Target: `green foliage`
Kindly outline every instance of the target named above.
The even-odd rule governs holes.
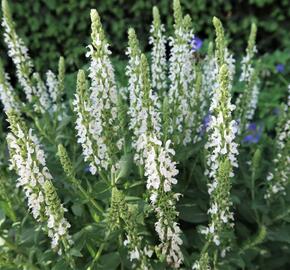
[[[122,53],[126,46],[126,33],[128,26],[134,26],[143,44],[147,44],[148,40],[149,26],[151,22],[151,7],[157,4],[160,10],[161,18],[165,20],[166,27],[171,31],[173,18],[167,15],[171,13],[172,7],[171,1],[165,0],[159,1],[155,0],[149,1],[142,0],[134,1],[126,1],[108,0],[95,2],[91,0],[76,0],[64,1],[48,0],[44,1],[40,0],[30,1],[21,1],[11,0],[11,6],[20,36],[25,38],[26,43],[30,49],[32,57],[36,60],[35,66],[43,71],[49,68],[56,68],[57,59],[61,54],[68,60],[67,64],[69,72],[81,67],[85,64],[85,46],[89,44],[89,33],[90,25],[87,19],[91,8],[97,8],[102,15],[105,29],[116,54]],[[218,16],[224,23],[228,35],[231,39],[231,47],[236,51],[241,52],[246,43],[250,26],[253,21],[258,22],[259,33],[258,37],[259,49],[263,52],[290,47],[290,39],[288,34],[289,24],[288,20],[290,9],[288,0],[277,1],[273,0],[265,0],[225,1],[221,0],[213,1],[195,0],[197,1],[183,0],[183,6],[184,14],[191,14],[196,33],[203,38],[213,38],[211,22],[212,16]]]
[[[43,224],[38,224],[27,210],[24,192],[16,185],[17,177],[9,168],[6,138],[8,127],[3,115],[1,116],[0,141],[0,268],[4,270],[16,269],[43,270],[61,270],[68,269],[95,270],[133,269],[133,265],[128,256],[129,250],[142,250],[144,243],[155,251],[150,261],[153,270],[171,269],[160,249],[155,229],[156,218],[146,191],[146,177],[141,167],[137,167],[133,161],[134,150],[131,146],[131,132],[128,127],[128,102],[120,97],[118,105],[120,125],[124,129],[118,131],[126,140],[120,161],[121,168],[112,182],[112,175],[90,174],[87,165],[83,160],[82,151],[77,141],[74,128],[77,115],[73,111],[73,97],[76,91],[82,101],[87,100],[89,83],[84,70],[66,75],[64,60],[56,51],[67,57],[68,69],[75,70],[74,66],[82,66],[84,62],[85,47],[89,42],[89,9],[96,6],[96,2],[87,0],[63,2],[50,0],[45,2],[35,1],[32,5],[29,1],[21,3],[11,1],[13,13],[22,36],[27,40],[33,56],[40,53],[36,67],[46,71],[49,66],[56,65],[59,57],[57,82],[60,93],[59,99],[61,115],[47,111],[42,114],[34,112],[29,103],[22,106],[23,119],[9,113],[12,132],[17,133],[22,122],[36,132],[47,155],[47,165],[54,179],[45,183],[44,188],[47,194],[47,203],[57,213],[62,203],[68,211],[64,213],[71,225],[70,232],[74,242],[71,249],[67,248],[64,256],[58,256],[51,248]],[[282,113],[273,113],[274,109],[280,107],[281,101],[286,101],[287,82],[282,73],[277,73],[274,67],[277,62],[286,64],[290,57],[286,51],[277,51],[273,55],[267,54],[261,57],[260,68],[263,80],[258,108],[254,121],[265,125],[258,144],[246,144],[239,139],[239,166],[233,178],[229,179],[230,164],[227,158],[222,161],[218,173],[220,185],[217,195],[221,201],[233,201],[234,229],[222,230],[232,246],[225,258],[217,259],[217,248],[208,246],[199,232],[209,221],[207,184],[209,180],[204,174],[206,168],[204,145],[208,138],[204,135],[199,142],[177,147],[174,158],[178,163],[178,182],[171,193],[164,192],[159,206],[175,217],[175,211],[171,196],[183,194],[175,207],[179,214],[178,219],[182,232],[184,262],[183,269],[190,269],[198,259],[202,270],[207,269],[214,262],[215,269],[229,270],[242,269],[284,270],[289,269],[290,243],[290,185],[287,186],[287,195],[267,204],[264,198],[266,176],[273,163],[276,128]],[[242,21],[229,20],[248,10],[241,8],[250,5],[254,11],[267,10],[274,1],[268,0],[238,2],[239,12],[233,1],[194,1],[184,0],[185,10],[191,13],[197,30],[212,36],[215,26],[217,34],[215,49],[220,66],[219,82],[224,102],[218,109],[225,111],[224,105],[230,93],[228,85],[229,70],[225,60],[225,32],[230,46],[243,45],[244,50],[252,18],[245,16]],[[153,108],[151,101],[149,65],[139,46],[147,44],[151,7],[148,1],[123,2],[110,0],[99,2],[97,7],[117,53],[124,50],[126,39],[124,34],[129,23],[135,27],[129,30],[129,45],[135,55],[140,56],[141,64],[138,73],[145,86],[142,90],[149,107]],[[195,79],[194,84],[198,96],[203,90],[203,71],[199,65],[206,56],[213,57],[213,43],[209,43],[207,56],[203,51],[196,53]],[[97,47],[98,33],[104,39],[98,12],[92,11],[93,26],[92,30],[93,46]],[[124,75],[126,61],[115,58],[114,63],[119,85],[126,85],[127,79]],[[179,1],[174,0],[176,23],[189,28],[191,21],[189,16],[182,17]],[[214,17],[213,27],[207,19],[216,12],[223,10],[222,16],[229,18],[224,31],[220,20]],[[158,4],[162,18],[171,13],[171,1],[162,0]],[[161,111],[165,128],[169,114],[168,96],[164,96]],[[135,267],[143,270],[150,260],[140,252],[141,258]],[[256,29],[253,23],[247,50],[253,50]],[[274,22],[261,18],[258,23],[262,33]],[[283,7],[285,1],[281,1],[271,12],[284,12]],[[233,85],[233,96],[242,91],[237,83]],[[166,16],[167,27],[172,30],[172,16]],[[0,65],[0,85],[4,80],[4,71]],[[82,117],[91,114],[83,105]],[[272,28],[279,36],[285,29]],[[154,9],[155,22],[160,24],[156,9]],[[194,110],[199,111],[201,102],[199,98]],[[242,36],[236,40],[235,34],[238,29]],[[207,16],[200,16],[200,12],[206,12]],[[21,25],[25,19],[29,23]],[[139,33],[142,41],[138,42]]]

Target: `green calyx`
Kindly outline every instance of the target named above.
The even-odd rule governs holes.
[[[226,45],[224,33],[224,30],[221,21],[216,17],[214,17],[213,20],[213,24],[215,28],[216,36],[216,41],[215,39],[216,45],[216,56],[219,66],[221,66],[223,65],[225,61],[224,57],[224,53]]]

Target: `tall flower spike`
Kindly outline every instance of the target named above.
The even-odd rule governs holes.
[[[184,259],[180,249],[182,242],[180,237],[181,231],[176,221],[178,213],[175,206],[178,195],[172,192],[172,185],[177,184],[176,176],[178,172],[176,168],[176,164],[172,160],[174,152],[170,147],[170,141],[166,142],[165,146],[162,146],[160,128],[160,121],[157,98],[152,92],[150,84],[148,63],[145,55],[141,54],[136,36],[134,30],[130,28],[129,33],[129,45],[128,52],[130,59],[127,68],[127,74],[129,78],[130,104],[129,115],[130,113],[130,127],[133,131],[133,146],[136,151],[135,159],[139,165],[144,165],[145,173],[151,204],[157,216],[157,221],[155,224],[155,229],[158,234],[161,243],[159,247],[163,256],[165,256],[168,263],[175,268],[179,268]]]
[[[205,118],[208,113],[209,108],[210,104],[210,96],[211,96],[214,89],[217,88],[218,67],[216,58],[213,51],[213,44],[214,43],[210,42],[208,48],[208,52],[203,62],[202,63],[202,97],[201,110],[203,114],[203,118],[204,116]]]
[[[192,97],[194,76],[194,59],[191,50],[190,41],[192,38],[193,34],[190,29],[191,21],[189,16],[182,17],[182,14],[179,0],[175,0],[173,3],[175,23],[174,26],[174,36],[169,38],[169,44],[171,48],[169,63],[169,72],[170,86],[168,96],[168,101],[170,113],[170,121],[168,133],[170,134],[175,144],[186,144],[192,141],[191,136],[191,126],[192,122],[187,120],[191,118],[191,112],[190,101]]]
[[[32,81],[35,86],[36,84],[37,92],[35,93],[38,102],[34,104],[34,107],[36,111],[40,111],[42,113],[48,112],[50,110],[51,106],[51,100],[47,90],[46,86],[42,80],[39,73],[33,73],[32,77]]]
[[[91,173],[94,174],[98,171],[108,171],[114,173],[119,169],[118,156],[118,152],[122,149],[123,143],[123,139],[119,137],[118,133],[119,127],[117,115],[117,92],[113,67],[109,58],[110,51],[102,27],[99,16],[96,10],[91,10],[92,32],[91,34],[92,42],[88,47],[89,50],[86,55],[91,61],[89,69],[89,76],[91,80],[91,84],[88,94],[84,95],[85,82],[84,73],[80,73],[77,93],[75,102],[76,106],[75,110],[78,114],[77,127],[79,137],[79,141],[83,146],[83,152],[86,160],[90,158],[90,163]],[[84,127],[80,129],[79,125],[82,121],[86,122]],[[84,141],[88,141],[84,149]],[[80,101],[82,104],[77,105]],[[82,133],[86,130],[85,135]]]
[[[141,269],[148,270],[152,269],[149,260],[153,253],[152,249],[144,245],[144,239],[139,233],[137,229],[136,222],[136,210],[133,206],[131,207],[125,200],[124,194],[115,187],[113,187],[112,192],[111,206],[109,216],[110,221],[109,221],[113,228],[122,229],[125,231],[126,238],[124,242],[124,246],[128,249],[129,259],[132,263],[133,269]]]
[[[218,18],[214,17],[213,20],[214,27],[217,34],[216,39],[216,43],[217,49],[215,55],[216,58],[218,62],[219,67],[220,66],[224,63],[228,64],[229,76],[230,83],[229,85],[229,89],[233,88],[232,87],[232,84],[235,71],[235,60],[230,52],[226,46],[226,40],[224,34],[224,30],[221,22]]]
[[[145,175],[147,178],[147,188],[149,192],[151,204],[157,216],[157,221],[155,224],[155,229],[161,242],[159,246],[162,255],[166,257],[166,262],[173,268],[178,269],[183,262],[184,258],[180,248],[183,242],[181,238],[181,231],[177,221],[178,213],[176,209],[176,202],[179,198],[180,194],[174,193],[171,187],[177,183],[176,177],[179,171],[176,168],[176,164],[173,159],[175,153],[174,150],[170,147],[171,141],[168,140],[163,147],[162,142],[153,134],[147,137],[146,147],[145,170]]]
[[[76,124],[76,128],[78,140],[77,141],[81,144],[83,151],[84,158],[86,162],[89,162],[90,170],[91,174],[96,174],[98,166],[100,165],[100,161],[97,154],[96,154],[98,150],[96,145],[92,143],[94,139],[90,127],[90,119],[91,119],[88,102],[89,99],[87,91],[87,84],[84,71],[80,69],[77,76],[77,86],[75,98],[73,105],[74,105],[74,110],[77,115]]]
[[[202,75],[201,71],[199,67],[196,67],[196,75],[195,90],[192,96],[191,104],[192,112],[191,119],[188,120],[192,122],[192,131],[193,143],[194,143],[198,142],[201,138],[202,125],[202,121],[204,116],[204,112],[202,107],[201,109],[201,105],[204,97],[201,89],[202,87]]]
[[[223,233],[227,231],[231,232],[233,224],[233,214],[231,210],[230,192],[231,184],[230,178],[234,176],[233,167],[237,167],[237,145],[234,141],[237,130],[237,123],[232,118],[232,112],[236,106],[231,104],[231,100],[229,88],[230,81],[228,68],[225,63],[224,54],[224,42],[223,29],[220,21],[214,17],[214,21],[217,36],[216,43],[216,49],[217,61],[219,64],[218,87],[212,92],[212,100],[210,108],[210,122],[207,130],[208,134],[208,141],[205,146],[207,153],[207,169],[205,173],[210,180],[208,187],[208,191],[210,195],[210,207],[208,211],[210,215],[210,223],[208,227],[202,231],[206,236],[209,242],[221,247],[221,256],[224,256],[226,251],[229,249],[230,237],[226,237],[227,234]]]
[[[51,100],[52,105],[52,110],[53,112],[57,112],[60,108],[61,104],[61,98],[64,92],[64,87],[65,69],[65,65],[64,58],[60,57],[58,65],[58,74],[57,76],[50,70],[47,71],[46,76],[46,83],[49,95]],[[59,114],[59,118],[61,119],[61,117]]]
[[[7,112],[11,110],[17,111],[18,112],[21,106],[20,100],[19,99],[10,83],[10,79],[8,74],[6,73],[5,73],[2,62],[0,60],[0,96],[2,103],[4,107],[4,111]]]
[[[206,252],[202,254],[200,259],[198,260],[200,261],[196,261],[192,267],[192,270],[211,270],[211,269],[210,265],[209,260],[210,262],[209,257],[207,252]]]
[[[61,98],[64,93],[64,89],[65,71],[65,61],[64,57],[61,56],[59,59],[58,68],[58,93],[56,101],[60,102]]]
[[[160,16],[158,8],[154,6],[153,11],[153,23],[150,30],[151,35],[149,40],[149,44],[153,46],[151,55],[152,59],[151,69],[152,77],[152,85],[153,89],[155,89],[159,92],[159,96],[162,96],[164,92],[167,87],[167,73],[166,50],[166,38],[164,34],[165,28],[163,24],[161,24]]]
[[[2,0],[2,10],[3,14],[2,25],[4,28],[4,40],[8,47],[8,55],[10,56],[16,67],[16,74],[20,84],[23,88],[26,95],[27,100],[31,102],[32,98],[36,91],[35,87],[31,85],[31,81],[30,77],[32,73],[33,64],[28,54],[28,50],[23,41],[23,40],[18,37],[15,31],[15,27],[7,0]]]
[[[239,80],[245,85],[244,90],[238,97],[236,102],[237,108],[236,112],[236,116],[239,122],[239,133],[243,133],[249,123],[252,119],[254,115],[257,104],[259,91],[259,85],[260,83],[258,75],[258,68],[254,66],[254,57],[257,50],[255,45],[257,29],[256,25],[253,23],[251,27],[251,30],[246,51],[246,55],[243,58],[241,64],[242,72]]]
[[[130,105],[128,113],[130,117],[129,127],[133,132],[133,136],[132,145],[135,150],[135,154],[134,159],[138,165],[143,165],[144,163],[146,141],[145,139],[148,132],[153,132],[159,136],[160,136],[160,122],[161,122],[159,114],[157,110],[158,106],[157,96],[152,91],[150,83],[148,62],[145,55],[141,53],[136,35],[134,29],[129,29],[128,36],[129,34],[129,46],[127,52],[129,56],[129,62],[126,68],[126,74],[129,78],[129,83],[128,90],[129,88]]]
[[[68,232],[70,225],[64,216],[65,209],[62,205],[57,195],[52,183],[52,177],[46,165],[45,155],[43,150],[42,150],[37,137],[33,135],[32,130],[27,128],[25,124],[22,120],[19,115],[13,112],[8,112],[8,120],[10,124],[11,133],[7,134],[7,140],[9,148],[11,164],[10,168],[15,170],[19,177],[17,181],[17,186],[22,188],[28,201],[28,206],[34,218],[38,221],[45,222],[48,231],[48,235],[51,239],[51,247],[61,255],[63,248],[67,250],[72,243],[71,237]]]
[[[24,91],[27,99],[29,102],[33,102],[33,97],[37,98],[36,99],[35,110],[43,113],[48,111],[50,103],[46,100],[47,93],[47,89],[43,87],[43,83],[38,75],[36,75],[37,79],[33,78],[33,64],[28,54],[28,50],[21,38],[19,38],[15,30],[15,26],[13,21],[7,0],[2,0],[2,8],[3,14],[2,25],[4,28],[4,40],[7,45],[8,49],[8,54],[12,60],[16,67],[16,73],[18,80]]]
[[[277,133],[275,143],[275,156],[273,160],[273,166],[272,170],[268,173],[267,178],[267,188],[265,196],[265,200],[272,201],[280,195],[286,195],[286,189],[289,184],[290,170],[290,159],[289,155],[290,143],[290,112],[289,108],[290,94],[288,97],[288,105],[285,104],[281,119],[277,129]],[[290,85],[289,87],[289,93],[290,91]]]

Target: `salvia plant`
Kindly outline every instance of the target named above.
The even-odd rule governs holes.
[[[73,76],[65,74],[65,59],[59,56],[58,71],[48,70],[43,74],[37,71],[22,38],[18,36],[7,0],[2,0],[2,29],[9,56],[14,64],[15,76],[9,76],[5,71],[5,64],[0,62],[0,96],[3,107],[1,134],[0,179],[0,269],[87,269],[140,269],[144,270],[163,269],[289,269],[290,241],[289,175],[290,149],[289,95],[281,105],[277,118],[276,130],[261,130],[258,116],[259,92],[263,90],[263,79],[256,47],[257,25],[252,23],[247,47],[242,57],[234,57],[230,49],[230,43],[221,21],[214,16],[213,23],[216,39],[204,44],[195,33],[190,15],[184,15],[179,0],[173,0],[174,31],[170,34],[166,31],[157,7],[153,7],[153,17],[149,35],[150,53],[144,52],[133,27],[128,29],[128,45],[124,55],[127,59],[124,73],[128,79],[124,85],[115,74],[110,47],[97,10],[91,9],[91,40],[87,47],[88,66],[76,72],[74,89],[67,81]]]

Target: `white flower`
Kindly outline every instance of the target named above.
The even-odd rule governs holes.
[[[80,71],[78,75],[78,89],[74,103],[74,110],[77,114],[76,126],[78,141],[82,146],[85,160],[90,162],[90,171],[93,175],[98,171],[103,170],[115,173],[119,167],[116,155],[118,149],[122,149],[124,141],[119,138],[118,132],[120,128],[117,117],[117,90],[115,80],[114,71],[109,58],[110,51],[108,48],[108,44],[105,39],[102,27],[95,9],[91,11],[92,27],[92,45],[89,46],[89,51],[86,56],[90,58],[89,76],[92,81],[88,92],[86,88],[86,82],[84,72]]]
[[[132,145],[136,152],[134,158],[135,162],[139,165],[143,165],[145,156],[146,136],[147,132],[152,132],[157,135],[158,139],[161,134],[161,119],[158,111],[159,105],[157,96],[152,92],[149,76],[149,69],[146,56],[141,54],[140,50],[137,46],[129,45],[127,50],[127,54],[129,57],[129,62],[126,68],[126,74],[129,79],[129,87],[128,85],[130,105],[128,113],[130,117],[129,127],[133,132],[133,136]],[[137,39],[134,30],[130,28],[129,35],[130,43],[137,43]]]
[[[265,195],[264,194],[265,199],[269,200],[274,199],[274,195],[280,194],[286,196],[286,187],[289,181],[290,171],[289,144],[290,132],[289,108],[289,104],[285,106],[285,111],[283,116],[282,114],[282,123],[277,130],[277,135],[275,143],[275,155],[273,161],[273,168],[268,174],[266,178],[267,182],[267,189]]]
[[[175,36],[169,38],[169,44],[171,47],[169,63],[170,63],[169,70],[170,87],[168,94],[169,108],[171,119],[169,133],[172,134],[177,127],[179,134],[183,134],[186,136],[182,137],[178,136],[176,143],[182,143],[185,145],[191,141],[191,134],[192,132],[191,127],[193,122],[190,101],[194,92],[193,85],[195,76],[193,60],[194,60],[189,42],[193,35],[192,31],[179,27],[174,32]]]
[[[3,71],[5,70],[0,70],[1,74],[0,75],[0,98],[4,107],[4,110],[7,112],[11,110],[18,111],[19,111],[20,104],[18,100],[15,92],[13,88],[10,83],[10,79],[8,74]]]
[[[153,14],[154,20],[151,26],[150,31],[151,35],[149,40],[149,44],[153,46],[151,54],[152,60],[151,68],[152,74],[152,87],[158,91],[165,90],[167,86],[167,81],[166,79],[167,75],[166,73],[167,69],[166,56],[166,38],[164,35],[165,29],[164,25],[160,21],[159,12],[157,8],[154,8]]]
[[[59,83],[57,78],[55,74],[50,70],[49,69],[46,73],[46,84],[47,88],[52,104],[52,110],[54,113],[57,109],[57,103],[60,96],[61,95],[59,87]]]
[[[60,203],[54,188],[51,182],[52,178],[51,174],[46,166],[45,155],[36,137],[32,133],[31,129],[27,132],[22,122],[13,116],[9,115],[8,116],[12,132],[7,135],[7,140],[9,148],[10,154],[11,167],[15,170],[19,177],[17,180],[17,186],[23,188],[28,204],[28,206],[34,218],[39,221],[47,221],[48,235],[52,240],[51,245],[59,251],[61,250],[60,242],[62,239],[70,242],[71,240],[67,230],[71,226],[64,217],[65,210]]]
[[[182,245],[182,241],[180,237],[181,230],[175,220],[178,214],[175,208],[175,204],[181,194],[172,194],[172,185],[177,183],[176,175],[178,174],[178,170],[176,168],[176,163],[172,159],[175,153],[173,149],[170,148],[170,141],[167,141],[163,147],[162,142],[155,137],[157,136],[146,137],[145,175],[147,180],[147,188],[150,193],[150,201],[157,215],[157,221],[155,224],[155,228],[161,242],[160,247],[169,265],[179,268],[183,260],[183,256],[180,247]],[[171,205],[171,214],[168,214],[168,205]],[[163,199],[162,196],[166,196]]]

